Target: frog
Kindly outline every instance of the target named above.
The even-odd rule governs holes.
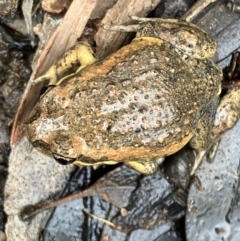
[[[129,44],[124,46],[104,59],[98,59],[89,45],[80,41],[76,46],[65,53],[64,57],[49,69],[46,74],[35,80],[32,85],[42,81],[51,87],[40,97],[24,125],[26,135],[33,146],[43,153],[51,156],[61,164],[75,164],[79,166],[109,165],[123,163],[144,174],[150,174],[156,171],[166,157],[175,153],[188,144],[193,148],[196,154],[193,172],[198,168],[204,156],[225,132],[235,124],[239,117],[239,93],[234,89],[234,97],[230,99],[226,97],[230,104],[238,107],[231,112],[231,108],[226,112],[225,103],[221,104],[220,96],[222,87],[222,70],[211,60],[217,49],[217,43],[210,35],[194,24],[179,19],[145,18],[133,17],[138,23],[125,26],[102,26],[110,31],[136,32],[136,36]],[[73,73],[69,74],[69,70],[73,63],[79,63],[79,68]],[[234,115],[229,124],[227,114],[222,121],[222,112]]]

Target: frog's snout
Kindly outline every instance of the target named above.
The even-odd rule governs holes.
[[[28,120],[24,123],[25,128],[25,132],[30,142],[33,143],[35,140],[35,138],[37,134],[37,128],[36,123],[35,121],[40,117],[41,113],[41,111],[39,107],[37,105],[32,111],[29,116]]]
[[[41,116],[41,109],[37,104],[33,109],[29,116],[28,120],[24,123],[25,131],[25,133],[28,139],[32,144],[32,145],[38,149],[48,153],[50,152],[50,144],[48,138],[50,131],[51,131],[49,126],[45,123],[45,121]]]

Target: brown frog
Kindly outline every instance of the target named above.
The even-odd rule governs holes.
[[[166,156],[176,152],[188,143],[197,151],[195,169],[206,152],[226,129],[226,125],[216,134],[221,118],[216,112],[218,106],[221,89],[222,72],[210,59],[216,51],[216,43],[209,35],[195,25],[184,21],[169,19],[150,19],[140,18],[141,24],[126,26],[116,26],[108,27],[112,30],[129,31],[137,31],[137,35],[132,42],[101,61],[97,60],[88,45],[84,43],[80,43],[66,53],[64,57],[36,82],[47,80],[48,84],[58,84],[53,88],[49,89],[40,99],[34,108],[26,124],[26,133],[33,146],[50,155],[60,162],[82,165],[111,164],[122,162],[143,173],[153,173]],[[62,76],[72,63],[69,59],[80,62],[81,66],[76,73],[63,77]],[[239,101],[239,92],[233,101],[236,106]],[[217,120],[213,121],[216,115]]]

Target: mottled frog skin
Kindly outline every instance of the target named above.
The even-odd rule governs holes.
[[[177,20],[165,19],[147,19],[140,24],[136,38],[128,45],[101,61],[97,61],[93,58],[89,65],[83,64],[77,73],[64,78],[55,87],[48,90],[39,100],[26,123],[26,133],[33,146],[57,159],[80,165],[111,164],[123,162],[143,173],[152,173],[163,158],[176,152],[189,142],[196,151],[206,151],[213,143],[210,133],[213,127],[215,113],[219,103],[219,96],[221,89],[222,72],[210,59],[216,51],[216,42],[202,30],[192,24]],[[127,26],[125,31],[131,31],[131,26]],[[88,46],[81,42],[78,46]],[[132,29],[137,28],[134,24]],[[121,30],[125,29],[121,25]]]

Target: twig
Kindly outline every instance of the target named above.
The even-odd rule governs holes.
[[[216,1],[217,0],[198,0],[182,17],[180,17],[188,22],[191,22],[198,14],[202,12],[203,8],[204,9],[210,4]]]

